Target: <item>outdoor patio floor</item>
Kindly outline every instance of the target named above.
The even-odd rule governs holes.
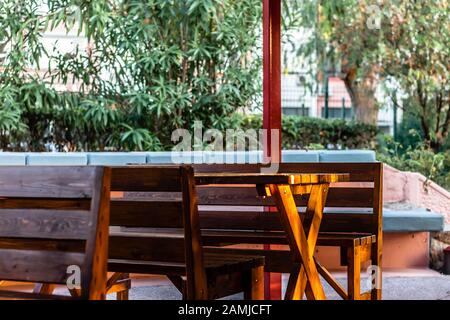
[[[389,271],[385,271],[383,275],[383,298],[386,300],[450,300],[450,276],[446,276],[432,270],[416,269],[406,269],[408,270]],[[181,300],[181,295],[171,283],[163,277],[156,276],[148,277],[143,277],[139,276],[133,279],[133,287],[130,293],[130,300]],[[5,283],[2,289],[31,290],[33,286],[27,285],[18,285],[10,283]],[[331,300],[338,300],[340,299],[330,286],[325,285],[325,290],[327,298]],[[344,272],[338,272],[333,275],[346,287],[346,277]],[[234,296],[226,298],[225,300],[241,300],[243,295],[239,294]],[[67,294],[67,292],[63,287],[56,290],[61,294]],[[115,299],[115,295],[108,295],[108,299]],[[365,279],[363,279],[361,286],[365,289]],[[286,285],[287,277],[283,277],[284,286]]]
[[[389,271],[383,273],[383,295],[385,300],[450,300],[450,276],[446,276],[432,270],[423,270],[407,269],[409,270]],[[156,277],[152,279],[137,279],[133,282],[134,287],[130,292],[130,299],[143,300],[163,300],[181,299],[180,293],[172,286],[170,282],[162,278]],[[339,300],[340,298],[329,285],[325,285],[325,291],[328,299],[333,300]],[[346,287],[346,278],[345,273],[338,272],[333,275]],[[224,299],[227,300],[242,299],[242,295],[237,295]],[[287,277],[283,277],[284,286],[286,285]],[[365,281],[363,278],[361,285],[364,289]],[[110,298],[115,299],[112,295]]]

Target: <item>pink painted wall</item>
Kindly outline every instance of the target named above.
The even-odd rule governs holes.
[[[432,181],[427,181],[426,177],[418,173],[408,172],[403,172],[386,165],[384,166],[384,184],[383,197],[384,203],[406,202],[418,207],[426,208],[437,213],[441,213],[445,215],[446,224],[450,224],[450,193]]]
[[[429,232],[421,232],[419,233],[383,233],[383,250],[382,267],[388,269],[401,269],[428,268],[429,264]],[[327,269],[338,271],[346,269],[340,266],[340,252],[339,248],[333,247],[317,247],[315,256]],[[366,270],[370,263],[369,263],[361,267]]]

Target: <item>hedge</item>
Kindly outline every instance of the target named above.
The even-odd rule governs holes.
[[[377,136],[380,132],[376,126],[351,121],[347,121],[340,119],[333,119],[329,120],[316,118],[293,116],[284,116],[282,119],[282,143],[283,149],[288,149],[292,150],[297,149],[317,148],[332,149],[376,149],[377,145]],[[242,119],[242,126],[246,129],[258,129],[262,127],[262,116],[250,116]]]

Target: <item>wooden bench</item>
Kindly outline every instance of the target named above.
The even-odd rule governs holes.
[[[55,284],[70,284],[81,287],[80,294],[75,298],[96,300],[105,298],[109,212],[110,169],[98,167],[0,167],[0,279],[14,281],[38,282],[48,286]],[[43,294],[40,289],[32,293],[0,290],[0,298],[13,299],[71,299],[76,297]],[[81,277],[77,280],[77,269]]]
[[[350,173],[350,183],[332,186],[329,191],[326,206],[326,213],[322,222],[318,243],[319,246],[333,246],[341,248],[341,264],[348,267],[348,285],[346,291],[317,260],[316,262],[320,273],[343,299],[381,299],[381,285],[369,292],[360,293],[360,269],[363,262],[371,261],[372,265],[381,266],[382,230],[382,163],[295,163],[293,164],[281,164],[279,172],[288,173]],[[199,186],[197,189],[200,207],[200,223],[205,246],[224,246],[238,244],[286,244],[287,240],[277,216],[268,210],[263,210],[262,207],[273,207],[272,198],[260,198],[254,186]],[[288,252],[278,250],[236,249],[222,248],[224,252],[234,254],[241,253],[254,255],[259,254],[266,257],[266,271],[289,273],[292,269]],[[199,173],[212,172],[260,172],[260,165],[194,165],[195,171]],[[304,196],[297,196],[296,200],[298,207],[306,207],[308,198]],[[366,210],[366,214],[361,214],[359,210]],[[309,219],[302,214],[304,219]]]
[[[244,291],[245,299],[263,299],[263,272],[264,258],[260,255],[251,257],[233,253],[225,254],[213,249],[204,254],[200,232],[195,183],[192,166],[129,166],[112,168],[111,192],[124,192],[125,197],[121,199],[112,199],[110,224],[112,228],[110,235],[108,271],[116,272],[115,277],[123,273],[154,274],[166,275],[182,293],[184,299],[206,299],[219,298]]]

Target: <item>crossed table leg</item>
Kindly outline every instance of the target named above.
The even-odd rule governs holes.
[[[326,298],[323,287],[320,281],[314,258],[314,253],[318,237],[320,225],[322,220],[324,207],[329,188],[329,184],[318,184],[312,185],[306,213],[304,221],[300,218],[294,198],[296,188],[289,185],[278,185],[272,184],[268,186],[271,194],[275,202],[283,225],[286,232],[291,252],[296,264],[290,275],[285,299],[300,300],[306,292],[307,299],[318,300],[325,300]]]

